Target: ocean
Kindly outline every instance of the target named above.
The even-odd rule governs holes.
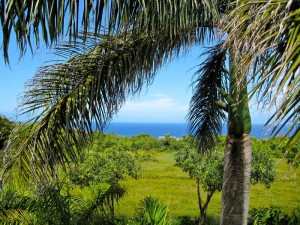
[[[134,136],[140,134],[148,134],[154,137],[159,137],[167,135],[170,135],[178,138],[188,134],[188,127],[186,123],[129,123],[113,122],[103,131],[106,133],[114,133],[123,136]],[[270,132],[267,132],[267,129],[263,130],[263,124],[253,124],[252,129],[251,136],[255,137],[259,139],[271,137]],[[225,124],[222,128],[222,134],[227,134],[227,128]],[[288,127],[287,127],[278,135],[283,135],[287,131]]]

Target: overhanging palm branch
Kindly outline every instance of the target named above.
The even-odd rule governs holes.
[[[300,137],[300,129],[299,125],[300,117],[300,25],[300,2],[289,0],[264,0],[262,1],[239,1],[235,3],[237,6],[229,15],[227,19],[232,22],[226,28],[229,33],[228,40],[228,44],[236,43],[236,50],[245,50],[242,66],[252,74],[254,83],[252,94],[258,93],[258,98],[264,107],[266,104],[266,99],[270,107],[278,108],[266,123],[273,125],[272,133],[275,135],[287,124],[290,128],[286,134],[293,134],[290,143],[293,145]]]
[[[227,90],[228,86],[227,82],[228,78],[228,72],[225,65],[226,57],[226,50],[222,49],[222,44],[217,44],[217,45],[207,50],[203,55],[208,55],[205,61],[201,65],[197,72],[194,75],[196,79],[193,84],[195,87],[193,90],[194,93],[191,100],[188,116],[189,125],[189,129],[191,133],[195,134],[199,149],[200,152],[203,152],[209,148],[213,147],[217,140],[218,134],[220,134],[222,127],[222,123],[225,118],[225,111],[227,111],[227,104],[222,100],[224,99],[221,94],[222,90]]]
[[[91,34],[90,38],[78,36],[83,41],[72,44],[61,44],[57,49],[57,55],[63,55],[70,59],[66,62],[58,63],[42,67],[29,84],[28,89],[25,93],[22,108],[22,113],[30,113],[36,110],[40,110],[39,115],[32,119],[29,124],[18,129],[13,135],[13,140],[10,146],[8,161],[5,167],[5,171],[12,166],[18,166],[25,177],[31,177],[37,180],[50,178],[55,175],[56,164],[66,165],[71,161],[77,161],[80,150],[89,142],[95,123],[100,131],[120,108],[128,95],[138,93],[144,85],[150,84],[156,72],[162,64],[179,54],[181,50],[188,49],[189,45],[197,43],[201,38],[202,33],[193,29],[183,31],[176,37],[171,38],[167,34],[156,33],[149,35],[134,32],[116,36],[103,35],[95,36]]]
[[[103,27],[108,27],[108,32],[114,33],[130,29],[140,29],[148,33],[159,30],[174,36],[183,29],[188,29],[192,27],[199,27],[212,22],[214,18],[218,16],[217,9],[217,0],[212,0],[198,1],[192,0],[180,1],[182,0],[152,1],[138,0],[134,1],[112,0],[83,0],[85,1],[71,0],[34,1],[28,0],[1,0],[0,5],[1,23],[3,31],[3,47],[5,60],[8,62],[8,48],[12,29],[16,35],[16,39],[22,54],[26,49],[28,43],[31,49],[34,42],[38,45],[40,41],[45,42],[47,46],[58,41],[66,33],[70,35],[71,39],[82,29],[86,34],[89,30],[95,34],[103,32]]]

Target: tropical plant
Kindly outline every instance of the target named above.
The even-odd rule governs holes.
[[[124,195],[126,193],[124,187],[123,187],[117,183],[114,185],[94,185],[76,193],[71,194],[68,183],[59,183],[55,185],[40,185],[40,187],[34,191],[17,191],[11,187],[6,187],[2,189],[0,199],[0,224],[31,224],[42,225],[51,224],[56,225],[89,224],[104,224],[104,221],[110,224],[115,223],[114,206],[115,202],[118,202]]]
[[[283,87],[290,82],[288,95],[284,98],[280,107],[282,116],[273,118],[280,122],[286,117],[296,124],[299,119],[298,112],[299,92],[297,71],[299,66],[297,42],[293,45],[295,54],[286,54],[288,49],[281,45],[272,52],[273,42],[265,43],[266,57],[278,52],[286,57],[269,58],[270,72],[266,79],[259,73],[250,74],[243,69],[243,61],[250,52],[246,33],[234,35],[234,31],[245,31],[244,23],[226,16],[232,10],[238,9],[242,4],[251,5],[252,1],[239,1],[235,2],[219,0],[203,1],[145,1],[141,0],[131,1],[97,1],[85,0],[83,5],[76,1],[11,1],[1,1],[0,8],[3,33],[4,58],[8,60],[7,51],[12,28],[14,29],[21,51],[25,51],[27,42],[31,46],[31,36],[37,41],[42,40],[48,45],[56,41],[64,34],[64,25],[67,24],[67,31],[73,41],[60,44],[57,49],[57,55],[67,57],[67,61],[42,67],[33,79],[24,96],[23,113],[41,109],[41,113],[32,120],[32,124],[28,126],[29,134],[27,139],[18,139],[20,133],[16,132],[14,136],[10,160],[5,168],[19,165],[27,177],[50,179],[58,162],[63,165],[77,159],[79,152],[88,142],[94,121],[101,129],[121,107],[128,95],[138,93],[144,85],[150,84],[161,65],[177,56],[183,51],[187,51],[191,45],[203,43],[206,39],[212,40],[216,32],[223,29],[228,32],[229,42],[225,47],[220,43],[209,50],[207,59],[196,74],[195,91],[191,103],[189,117],[191,129],[199,140],[199,151],[207,150],[208,145],[214,145],[227,111],[228,131],[225,162],[221,224],[246,224],[249,205],[249,197],[251,153],[250,133],[251,129],[247,86],[248,82],[256,78],[262,82],[252,90],[270,90],[276,88],[279,92],[272,98],[275,103]],[[275,38],[276,31],[287,30],[287,36],[276,35],[278,40],[285,40],[289,48],[289,37],[298,37],[298,31],[296,20],[298,5],[292,1],[282,0],[291,14],[284,22],[288,21],[296,28],[289,32],[289,26],[277,26],[271,32],[271,37]],[[275,14],[276,21],[281,21],[284,10],[273,10],[270,22],[264,23],[263,16],[257,18],[260,24],[268,24],[263,28],[269,28]],[[242,14],[238,14],[247,25],[255,24],[251,17],[246,21]],[[264,6],[276,7],[272,0],[270,4],[261,4],[266,8],[266,12],[270,12],[269,8]],[[287,64],[292,70],[279,77]],[[229,69],[226,71],[226,53],[229,53]],[[79,32],[79,19],[82,19],[83,33]],[[262,41],[268,40],[268,33],[262,33]],[[225,18],[222,25],[215,22],[221,18]],[[241,29],[229,28],[241,24]],[[257,39],[252,39],[253,47],[261,45],[255,45]],[[258,66],[263,65],[261,60],[257,60]],[[291,113],[295,107],[296,117]],[[298,128],[295,138],[300,135]],[[83,6],[83,14],[78,13]],[[93,24],[94,30],[88,30]],[[291,63],[295,59],[296,64]]]
[[[280,208],[274,207],[269,207],[271,208],[255,209],[251,210],[250,215],[250,224],[257,225],[263,224],[282,225],[296,225],[296,223],[293,223],[291,219],[288,215],[283,213]]]
[[[1,211],[0,218],[1,224],[63,224],[67,225],[71,224],[71,215],[70,200],[69,196],[62,195],[58,186],[56,187],[49,185],[48,186],[44,185],[37,193],[28,195],[15,190],[11,188],[2,189],[0,203]]]
[[[169,223],[167,219],[168,211],[168,207],[163,204],[157,199],[150,196],[151,197],[147,197],[141,201],[140,207],[137,211],[134,224],[139,225],[168,225]]]
[[[126,193],[126,191],[124,187],[117,183],[110,185],[94,185],[87,189],[91,196],[90,197],[85,193],[81,196],[73,196],[75,205],[74,203],[73,207],[77,209],[74,213],[76,217],[76,224],[114,224],[116,220],[115,213],[115,204],[119,202],[123,198]],[[81,204],[77,204],[81,201],[76,201],[75,202],[76,198],[81,199],[85,199]]]
[[[36,201],[32,198],[30,196],[26,196],[22,195],[15,190],[11,188],[6,188],[1,190],[0,201],[0,220],[1,224],[21,224],[21,223],[27,221],[27,224],[37,224],[37,218],[35,214],[33,212],[36,208]]]
[[[299,50],[300,52],[299,38],[300,26],[297,22],[300,17],[300,5],[299,1],[280,0],[273,0],[253,1],[243,0],[234,2],[236,5],[226,19],[232,22],[226,24],[226,30],[228,34],[227,44],[231,45],[235,49],[236,53],[242,55],[241,66],[244,71],[244,75],[250,74],[250,80],[254,81],[254,87],[249,94],[253,95],[257,93],[259,102],[266,110],[275,108],[274,113],[266,123],[273,127],[272,132],[275,136],[287,124],[290,128],[287,133],[292,136],[287,146],[289,150],[300,138],[300,128],[299,124],[300,116],[299,110],[300,104],[300,78],[299,73],[300,59]],[[299,151],[297,156],[299,159]]]
[[[239,59],[234,57],[231,49],[224,48],[221,42],[204,53],[208,56],[205,61],[201,64],[199,70],[195,73],[194,92],[190,105],[190,110],[188,116],[191,132],[195,133],[196,138],[198,145],[198,149],[202,152],[209,150],[216,144],[218,135],[221,131],[223,121],[225,120],[227,115],[228,132],[226,144],[222,196],[221,224],[247,224],[247,217],[249,206],[250,176],[251,170],[251,141],[250,137],[251,127],[251,119],[249,109],[249,103],[247,89],[247,78],[243,76],[239,66]],[[229,70],[227,70],[226,65],[227,49],[229,53]],[[232,192],[233,189],[237,191]]]

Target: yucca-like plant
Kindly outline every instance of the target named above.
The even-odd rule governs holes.
[[[150,196],[151,197],[147,197],[141,201],[140,206],[138,210],[136,215],[136,219],[134,224],[139,225],[168,225],[169,223],[167,219],[168,211],[168,207],[163,204],[157,199]]]

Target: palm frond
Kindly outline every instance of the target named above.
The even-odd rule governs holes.
[[[204,25],[212,24],[214,18],[218,16],[217,9],[217,0],[196,1],[192,0],[182,1],[178,0],[172,1],[146,1],[142,0],[130,1],[113,0],[109,1],[105,0],[86,0],[82,1],[74,0],[35,1],[27,0],[22,1],[14,0],[3,0],[0,5],[1,19],[1,23],[3,31],[3,44],[4,56],[7,62],[9,58],[8,53],[9,41],[13,30],[16,35],[16,40],[23,54],[28,44],[31,49],[34,41],[38,44],[41,41],[45,42],[47,46],[57,42],[66,32],[72,39],[81,29],[86,33],[89,31],[98,34],[102,33],[104,27],[108,27],[107,32],[114,33],[124,32],[125,30],[138,28],[148,33],[159,31],[176,36],[179,30],[200,27]]]
[[[66,195],[62,194],[63,190],[64,182],[53,185],[45,184],[40,186],[40,188],[37,194],[37,202],[36,209],[37,207],[36,213],[39,217],[40,223],[55,224],[70,224],[72,220],[72,215],[73,211],[71,204],[72,200],[69,194]]]
[[[242,67],[249,71],[251,80],[255,82],[251,91],[252,95],[257,92],[259,101],[265,109],[267,104],[270,108],[275,107],[276,111],[265,124],[274,126],[272,132],[275,136],[286,125],[291,127],[286,134],[293,134],[291,144],[294,138],[299,137],[300,105],[300,22],[300,5],[299,1],[281,0],[265,0],[261,1],[244,1],[234,2],[237,6],[229,15],[227,19],[232,22],[226,28],[229,33],[227,44],[235,43],[237,52],[245,50]]]
[[[226,90],[228,86],[227,82],[228,76],[228,72],[225,65],[226,57],[226,50],[222,49],[222,44],[219,44],[207,50],[204,54],[208,56],[205,61],[200,67],[194,76],[198,78],[192,83],[195,87],[193,91],[194,93],[191,100],[188,115],[189,129],[191,133],[195,135],[198,145],[199,151],[203,152],[212,147],[213,147],[217,140],[217,135],[221,132],[222,124],[225,118],[225,112],[227,107],[219,90]]]
[[[124,187],[118,183],[104,185],[102,182],[99,186],[88,186],[87,189],[80,189],[80,195],[78,195],[74,198],[72,198],[72,203],[74,212],[71,212],[77,215],[76,224],[89,224],[95,217],[99,217],[103,220],[113,220],[114,215],[114,205],[118,204],[121,199],[124,198],[125,194],[127,193],[125,187]]]
[[[188,45],[197,42],[197,32],[193,30],[185,30],[186,36],[178,35],[176,39],[164,34],[147,35],[134,32],[119,36],[100,35],[95,37],[92,33],[89,40],[84,37],[76,37],[83,40],[72,44],[67,43],[57,46],[57,55],[65,55],[69,60],[65,62],[59,62],[42,67],[28,85],[28,90],[24,93],[21,113],[31,113],[38,110],[39,115],[35,117],[25,126],[21,127],[14,132],[10,148],[8,161],[3,171],[5,171],[12,166],[18,166],[24,177],[31,177],[37,180],[50,178],[55,176],[56,164],[66,165],[71,161],[77,161],[81,150],[91,139],[95,123],[98,129],[102,130],[115,113],[120,109],[127,96],[138,93],[144,85],[150,84],[156,72],[163,63],[180,54],[182,49],[188,49]]]
[[[11,188],[4,188],[1,190],[0,199],[0,223],[3,224],[25,224],[23,223],[33,224],[37,221],[37,217],[34,211],[36,210],[36,200],[33,198],[29,196],[25,196],[21,194],[17,191]]]

